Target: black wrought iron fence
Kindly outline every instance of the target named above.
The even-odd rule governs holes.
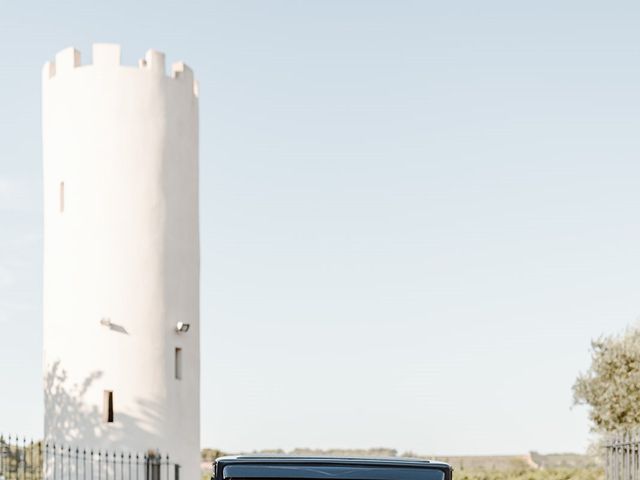
[[[39,441],[28,441],[22,437],[0,435],[0,480],[180,480],[180,466],[172,462],[169,456],[152,451],[141,454],[137,453],[80,448]]]
[[[606,480],[640,480],[640,432],[637,431],[633,432],[622,432],[611,435],[605,445],[605,468]]]

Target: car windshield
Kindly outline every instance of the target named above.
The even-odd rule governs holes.
[[[301,479],[352,480],[444,480],[444,471],[437,468],[401,467],[388,466],[326,465],[266,465],[229,465],[224,468],[223,475],[225,479],[244,480],[268,480],[281,479],[292,480]]]

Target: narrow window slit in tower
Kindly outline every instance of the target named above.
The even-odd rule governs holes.
[[[175,348],[174,365],[174,373],[175,379],[181,379],[182,377],[182,349],[180,348]]]
[[[113,406],[113,391],[104,390],[103,395],[103,421],[106,423],[113,423],[114,419]]]
[[[64,186],[64,182],[60,182],[59,189],[59,209],[61,213],[64,212],[65,201],[64,194],[65,196]]]

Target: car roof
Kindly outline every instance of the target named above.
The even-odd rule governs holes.
[[[331,464],[342,465],[346,464],[395,466],[400,467],[440,467],[451,468],[447,463],[423,459],[400,457],[363,457],[315,456],[260,454],[252,455],[240,455],[219,457],[215,463],[234,464],[277,463],[312,464]]]

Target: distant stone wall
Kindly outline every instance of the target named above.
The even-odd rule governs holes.
[[[531,460],[529,455],[484,456],[448,456],[434,455],[427,457],[448,463],[453,466],[455,470],[475,469],[496,470],[506,470],[538,468]]]
[[[596,457],[591,455],[566,453],[556,454],[548,454],[544,455],[534,451],[530,452],[530,454],[532,461],[541,468],[592,468],[599,467],[600,463]]]

